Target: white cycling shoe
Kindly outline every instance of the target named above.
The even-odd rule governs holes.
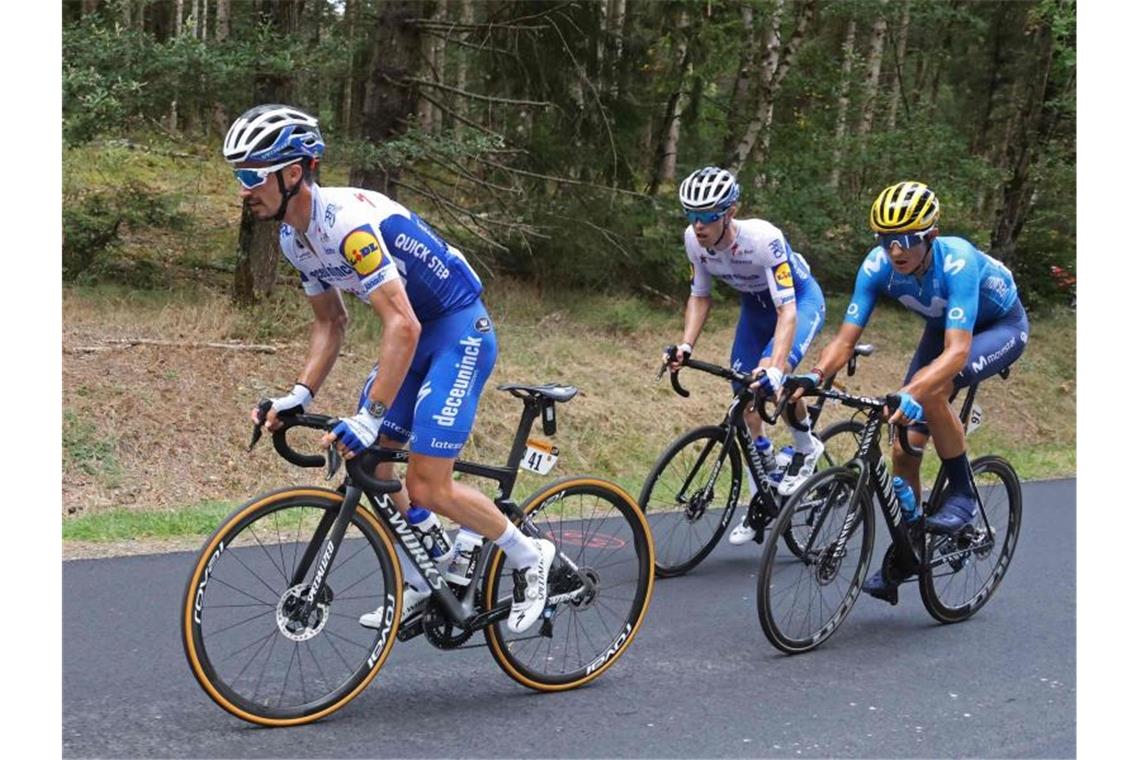
[[[403,592],[403,600],[401,618],[401,623],[412,617],[420,614],[426,609],[427,603],[431,596],[431,591],[420,591],[405,585]],[[380,629],[384,619],[384,604],[375,610],[362,615],[359,619],[359,624],[367,628]]]
[[[748,524],[747,508],[745,515],[739,524],[731,531],[728,539],[730,544],[735,545],[743,545],[753,540],[756,535],[756,530]]]
[[[520,633],[531,627],[539,618],[545,606],[548,595],[548,574],[556,553],[556,548],[550,540],[538,539],[533,542],[541,558],[538,563],[529,567],[514,570],[514,587],[512,604],[508,619],[508,627],[512,632]]]
[[[787,469],[777,488],[778,493],[783,496],[790,496],[815,472],[816,464],[825,451],[825,444],[813,435],[812,439],[813,447],[811,452],[803,453],[796,451],[788,465]]]

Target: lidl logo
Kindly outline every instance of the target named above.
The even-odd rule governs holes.
[[[773,271],[775,281],[780,287],[787,288],[793,286],[793,278],[789,264],[786,261],[781,263]]]
[[[368,275],[380,268],[383,262],[383,256],[378,240],[366,225],[353,231],[346,236],[342,245],[343,254],[345,258],[361,276]]]

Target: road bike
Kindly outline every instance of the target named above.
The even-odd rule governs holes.
[[[764,470],[742,415],[752,405],[767,423],[776,424],[784,408],[768,411],[771,400],[757,397],[748,387],[755,379],[747,373],[689,358],[683,366],[734,382],[739,387],[719,425],[700,426],[687,431],[670,443],[651,469],[638,500],[648,519],[656,540],[656,575],[663,578],[682,575],[696,567],[714,548],[730,524],[739,501],[742,476],[746,468],[758,490],[747,504],[749,524],[756,527],[755,543],[763,543],[766,527],[777,515],[784,500]],[[842,420],[816,434],[826,447],[820,466],[829,466],[848,459],[862,426],[851,420]],[[873,354],[872,344],[859,344],[847,367],[848,376],[855,374],[857,358]],[[780,532],[788,548],[796,553],[802,540],[794,526]],[[825,401],[822,397],[807,409],[814,429]],[[678,371],[671,371],[670,380],[675,392],[686,398],[690,392],[680,385]],[[784,416],[790,425],[797,425],[790,415]]]
[[[863,414],[858,452],[850,462],[815,473],[786,502],[771,529],[781,533],[790,531],[804,540],[792,555],[779,553],[774,542],[764,548],[758,573],[757,604],[761,627],[772,645],[790,655],[812,650],[832,636],[854,606],[871,563],[875,528],[872,499],[877,499],[893,542],[880,564],[885,578],[896,583],[917,581],[925,609],[940,623],[954,623],[970,618],[990,600],[1008,570],[1021,526],[1022,498],[1019,478],[1010,463],[998,456],[981,456],[971,461],[971,487],[980,507],[976,519],[955,536],[927,531],[925,515],[936,513],[947,490],[946,469],[940,468],[920,517],[912,523],[905,522],[879,446],[882,429],[899,402],[899,396],[864,397],[824,388],[804,392],[836,401]],[[968,431],[978,384],[970,386],[958,418]],[[905,427],[891,431],[910,456],[922,456],[909,443]],[[785,383],[785,393],[792,393],[799,384],[794,378]],[[897,605],[897,587],[887,601]]]
[[[396,642],[421,635],[439,649],[458,649],[480,630],[495,662],[514,680],[537,691],[561,691],[588,684],[609,669],[629,647],[644,619],[653,591],[654,546],[648,524],[633,498],[615,484],[590,476],[565,477],[543,486],[518,506],[510,498],[524,455],[541,455],[527,439],[534,422],[541,417],[548,437],[556,432],[556,404],[570,400],[578,389],[561,385],[507,385],[499,387],[524,401],[521,419],[505,467],[457,460],[455,470],[497,482],[499,491],[494,503],[525,535],[553,540],[558,550],[549,574],[549,597],[538,624],[518,635],[505,626],[513,591],[511,568],[502,550],[487,539],[473,557],[469,584],[448,583],[431,557],[423,536],[401,515],[388,495],[400,489],[400,480],[381,480],[371,476],[378,462],[407,462],[409,452],[375,446],[345,463],[346,477],[338,490],[307,485],[284,488],[253,498],[230,514],[202,547],[190,575],[182,602],[181,628],[184,651],[197,682],[219,706],[241,719],[267,726],[301,725],[327,716],[358,696],[378,674]],[[271,435],[277,453],[303,468],[326,466],[330,475],[339,468],[340,458],[331,447],[327,456],[300,454],[285,438],[290,429],[332,430],[338,419],[316,414],[282,416],[283,427]],[[396,543],[405,549],[433,594],[423,614],[401,620],[404,583]],[[375,609],[383,613],[379,628],[363,628],[357,618]]]

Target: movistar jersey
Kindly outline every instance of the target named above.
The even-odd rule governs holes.
[[[736,220],[736,237],[732,245],[722,250],[701,248],[691,225],[686,229],[684,236],[686,252],[692,267],[691,294],[697,296],[710,296],[712,277],[721,280],[740,292],[769,297],[775,305],[780,306],[794,301],[812,279],[810,267],[800,254],[793,251],[780,230],[769,222],[759,219]]]
[[[988,325],[1006,315],[1018,302],[1018,292],[1012,274],[1002,263],[975,248],[968,240],[955,237],[937,237],[932,243],[932,262],[922,277],[897,274],[891,265],[888,254],[879,245],[869,252],[858,273],[852,298],[844,321],[862,327],[866,325],[879,295],[890,296],[929,321],[944,324],[944,328],[972,331],[975,327]]]
[[[413,212],[380,193],[354,188],[322,188],[314,184],[312,190],[312,215],[308,230],[301,234],[285,223],[280,227],[280,245],[285,256],[300,273],[303,288],[307,295],[318,295],[331,287],[350,292],[367,302],[369,292],[398,277],[403,279],[409,300],[418,319],[428,321],[456,312],[478,300],[482,291],[481,281],[458,249],[451,246]]]

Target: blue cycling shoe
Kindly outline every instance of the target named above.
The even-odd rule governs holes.
[[[946,496],[939,510],[934,514],[927,517],[925,525],[928,532],[939,534],[955,535],[972,522],[977,514],[977,502],[972,496],[963,494],[953,493]]]
[[[898,604],[898,582],[894,582],[890,581],[885,578],[881,569],[863,582],[861,589],[872,597],[888,602],[893,606]]]

